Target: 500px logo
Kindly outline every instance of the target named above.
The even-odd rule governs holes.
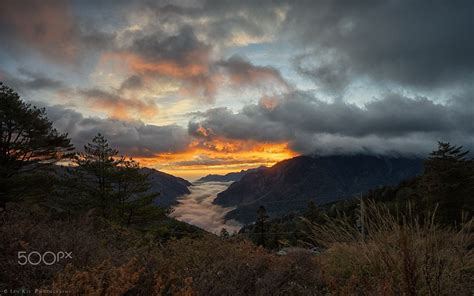
[[[19,265],[28,265],[26,264],[35,265],[43,264],[46,265],[52,265],[59,262],[60,260],[67,259],[72,259],[72,252],[60,251],[56,253],[49,251],[44,252],[42,254],[36,251],[29,252],[23,251],[19,251],[18,254],[18,261],[17,261]]]

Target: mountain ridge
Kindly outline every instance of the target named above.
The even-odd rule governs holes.
[[[161,194],[155,199],[155,204],[159,206],[167,207],[178,204],[177,197],[187,194],[190,194],[190,189],[187,187],[192,185],[190,182],[182,178],[151,168],[144,167],[140,170],[148,175],[149,180],[151,185],[150,192],[158,192]]]
[[[266,168],[265,166],[259,166],[261,167],[244,170],[239,171],[241,172],[231,172],[224,175],[214,174],[210,174],[199,179],[195,182],[229,182],[234,181],[232,182],[238,181],[247,173]]]
[[[279,162],[270,168],[245,174],[240,180],[231,184],[228,189],[218,194],[213,203],[223,206],[236,208],[227,214],[226,218],[233,219],[246,223],[252,222],[256,215],[256,209],[261,205],[265,206],[269,215],[275,218],[280,213],[285,213],[302,210],[306,207],[309,200],[314,200],[318,205],[352,197],[357,194],[361,194],[380,186],[397,184],[401,181],[415,176],[422,171],[422,159],[418,158],[360,155],[314,156],[299,156]]]

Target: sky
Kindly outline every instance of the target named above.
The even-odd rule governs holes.
[[[5,0],[0,11],[0,81],[15,89],[25,101],[43,107],[59,132],[67,132],[78,150],[100,131],[122,153],[140,161],[144,165],[192,180],[210,173],[223,173],[267,165],[302,154],[321,155],[363,153],[382,155],[401,155],[424,156],[435,148],[438,141],[447,141],[474,150],[474,1],[367,0],[353,1],[331,0],[293,1],[22,1]]]

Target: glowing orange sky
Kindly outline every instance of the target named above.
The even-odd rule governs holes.
[[[139,158],[136,159],[144,166],[153,167],[173,175],[180,176],[189,180],[194,180],[208,174],[224,174],[261,166],[271,166],[277,162],[286,159],[296,156],[297,154],[288,148],[287,143],[274,144],[268,143],[261,143],[245,141],[230,141],[216,140],[211,143],[193,143],[188,151],[180,153],[159,154],[155,157]]]

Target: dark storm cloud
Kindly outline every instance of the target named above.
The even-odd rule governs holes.
[[[158,108],[152,100],[148,101],[145,101],[137,99],[124,97],[120,94],[120,91],[112,92],[107,91],[97,88],[92,88],[90,89],[79,89],[77,92],[78,95],[82,96],[87,104],[94,108],[99,108],[108,112],[111,117],[121,119],[127,119],[131,118],[131,114],[136,113],[141,117],[151,117],[158,114]]]
[[[343,102],[328,103],[303,93],[295,93],[287,97],[274,98],[275,102],[270,108],[266,104],[250,105],[235,113],[226,108],[212,109],[206,112],[195,114],[196,118],[188,124],[189,133],[196,137],[211,138],[222,138],[276,142],[289,142],[291,148],[303,153],[311,153],[318,150],[337,151],[342,147],[348,151],[364,150],[374,152],[415,152],[414,147],[423,147],[423,152],[430,148],[439,140],[454,140],[460,144],[472,145],[474,138],[474,108],[470,108],[474,99],[472,96],[464,98],[466,105],[462,104],[458,98],[446,104],[438,104],[424,97],[409,98],[396,94],[387,95],[381,99],[370,102],[361,107]]]
[[[190,20],[198,20],[194,25],[200,26],[199,21],[205,19],[205,27],[200,28],[207,37],[210,42],[222,43],[230,40],[237,33],[244,33],[249,36],[257,38],[264,36],[277,27],[279,19],[279,9],[284,8],[288,5],[282,1],[198,1],[193,4],[180,6],[172,4],[151,2],[147,2],[139,4],[140,9],[146,9],[154,12],[157,19],[164,23],[185,23]]]
[[[211,71],[211,66],[209,58],[211,47],[200,41],[196,37],[192,28],[188,26],[182,26],[177,33],[171,34],[166,34],[159,28],[153,28],[151,32],[143,36],[139,36],[134,39],[130,47],[122,49],[127,53],[139,58],[131,62],[131,66],[136,73],[136,75],[141,77],[146,76],[152,78],[160,78],[164,77],[184,82],[186,91],[193,94],[203,94],[209,102],[213,102],[216,88]]]
[[[262,37],[276,28],[276,38],[304,51],[295,53],[295,65],[298,73],[315,81],[323,90],[333,94],[342,94],[355,80],[368,77],[370,81],[364,85],[379,87],[388,84],[398,90],[408,89],[441,90],[446,89],[465,90],[461,95],[453,97],[443,104],[431,99],[414,94],[409,97],[397,94],[382,95],[362,107],[339,101],[330,103],[299,92],[249,105],[236,113],[225,108],[211,109],[189,122],[188,129],[192,136],[210,138],[249,139],[274,142],[289,141],[292,148],[305,153],[317,151],[368,151],[384,153],[394,151],[405,153],[432,149],[437,140],[449,140],[472,146],[474,135],[473,91],[465,86],[474,79],[474,41],[472,37],[474,1],[447,2],[443,1],[379,1],[367,0],[352,2],[336,0],[317,0],[298,2],[269,1],[247,2],[206,1],[190,7],[157,6],[156,11],[169,20],[178,15],[181,21],[204,18],[208,28],[192,27],[207,37],[206,42],[222,44],[237,33],[244,33],[250,37]],[[249,72],[238,59],[217,62],[231,78],[236,72],[245,81],[251,81]],[[284,14],[283,23],[278,25],[279,14]],[[282,77],[276,71],[274,77]]]
[[[19,68],[17,71],[19,75],[13,75],[9,73],[2,73],[2,80],[8,85],[16,90],[20,91],[31,90],[52,90],[59,89],[64,87],[64,82],[50,77],[43,73],[37,72],[33,72],[23,68]]]
[[[350,69],[346,63],[340,59],[334,58],[327,60],[320,60],[318,65],[308,64],[308,58],[310,61],[314,55],[300,55],[294,58],[294,66],[299,74],[312,80],[321,88],[319,89],[333,95],[339,95],[343,94],[345,90],[350,83],[351,78]]]
[[[51,61],[77,65],[93,51],[106,49],[114,46],[116,34],[112,31],[108,32],[101,29],[107,27],[106,22],[115,18],[110,15],[111,10],[105,11],[101,18],[90,19],[83,14],[79,17],[74,8],[73,2],[56,0],[30,0],[20,1],[8,0],[2,2],[2,9],[0,9],[0,37],[2,41],[2,52],[8,53],[12,57],[19,60],[33,50]],[[115,13],[120,10],[115,7]],[[104,18],[106,13],[108,17]]]
[[[245,85],[253,85],[258,84],[262,82],[273,82],[282,86],[286,88],[286,90],[290,89],[290,86],[278,70],[272,67],[266,66],[256,66],[251,63],[243,58],[238,56],[233,56],[228,59],[217,62],[217,66],[221,67],[226,73],[231,81],[231,83],[238,86]]]
[[[116,34],[114,33],[104,32],[100,31],[96,28],[92,28],[87,31],[81,32],[81,37],[80,35],[82,46],[86,49],[107,49],[112,48],[115,44]]]
[[[266,116],[265,112],[255,105],[245,107],[240,113],[234,113],[227,108],[217,108],[208,110],[208,111],[196,114],[200,118],[204,120],[193,120],[189,122],[188,127],[189,133],[194,136],[211,139],[216,138],[214,137],[244,140],[271,141],[278,142],[289,138],[291,134],[288,129],[282,127],[282,123],[277,121],[269,120]]]
[[[46,110],[48,117],[52,120],[54,125],[59,131],[68,133],[74,144],[77,148],[81,149],[85,143],[90,142],[94,136],[100,133],[106,136],[111,144],[119,149],[120,153],[137,157],[150,157],[162,152],[176,152],[185,151],[188,147],[190,140],[185,129],[176,125],[158,126],[144,123],[140,121],[127,121],[86,117],[75,111],[59,106],[47,106]]]
[[[140,76],[136,75],[132,75],[126,79],[121,83],[120,90],[133,89],[137,89],[142,87],[143,85],[143,80]]]
[[[175,34],[167,35],[159,31],[135,39],[127,51],[143,59],[140,63],[131,63],[138,74],[134,78],[138,83],[138,77],[167,77],[185,82],[185,90],[192,93],[202,93],[211,103],[219,87],[226,83],[233,87],[261,87],[268,85],[286,90],[291,87],[276,68],[268,66],[257,66],[242,57],[234,55],[227,59],[211,59],[212,46],[199,40],[190,26],[185,26]],[[124,83],[133,83],[133,81],[127,81]]]
[[[473,79],[474,59],[474,41],[472,37],[474,2],[467,0],[452,2],[439,0],[431,1],[382,1],[366,0],[350,2],[339,0],[289,1],[200,1],[179,5],[165,1],[159,2],[141,1],[131,4],[124,2],[100,2],[93,5],[87,2],[76,2],[72,6],[63,1],[48,1],[46,6],[43,1],[6,1],[0,14],[0,35],[7,40],[5,47],[10,47],[19,40],[51,57],[70,57],[87,48],[104,49],[117,49],[113,24],[125,25],[127,13],[149,13],[153,16],[142,32],[128,32],[128,39],[135,40],[131,49],[149,58],[166,58],[182,62],[188,58],[186,53],[193,50],[203,50],[210,44],[223,45],[238,34],[244,34],[251,38],[262,38],[270,33],[296,47],[302,45],[311,52],[314,60],[329,53],[335,54],[338,58],[313,67],[299,67],[300,73],[311,77],[324,87],[332,91],[349,83],[348,79],[354,79],[360,75],[368,75],[377,82],[387,81],[409,86],[429,88],[468,82]],[[176,27],[180,33],[174,36],[168,36],[165,30]],[[195,35],[204,36],[204,40],[198,40]]]
[[[452,2],[446,1],[379,1],[367,0],[354,2],[321,0],[317,1],[300,2],[291,6],[287,18],[287,33],[299,38],[301,42],[316,49],[315,58],[327,51],[334,51],[345,58],[347,65],[354,69],[354,75],[367,74],[376,81],[388,81],[416,87],[442,87],[448,84],[464,82],[473,79],[474,59],[474,40],[472,36],[474,25],[474,2],[469,0]]]
[[[150,60],[171,60],[179,63],[194,62],[188,59],[200,57],[198,56],[192,56],[194,53],[205,52],[209,51],[209,47],[197,39],[192,28],[185,25],[176,35],[167,36],[163,39],[163,32],[153,32],[152,34],[141,37],[135,40],[130,50]]]
[[[343,91],[346,86],[362,75],[367,75],[376,83],[388,82],[410,87],[428,89],[465,84],[474,79],[474,38],[471,37],[474,26],[474,2],[467,0],[452,2],[439,0],[433,1],[382,1],[366,0],[349,2],[341,0],[315,0],[310,1],[205,1],[185,7],[176,5],[146,4],[147,8],[155,12],[158,19],[167,22],[206,19],[206,27],[199,27],[199,22],[195,21],[196,29],[208,37],[208,42],[220,44],[229,40],[238,33],[244,33],[248,36],[258,38],[273,32],[280,40],[284,40],[296,47],[301,46],[311,53],[306,57],[320,62],[313,67],[296,63],[300,74],[310,77],[325,90],[333,93]],[[279,24],[282,14],[284,20]]]

